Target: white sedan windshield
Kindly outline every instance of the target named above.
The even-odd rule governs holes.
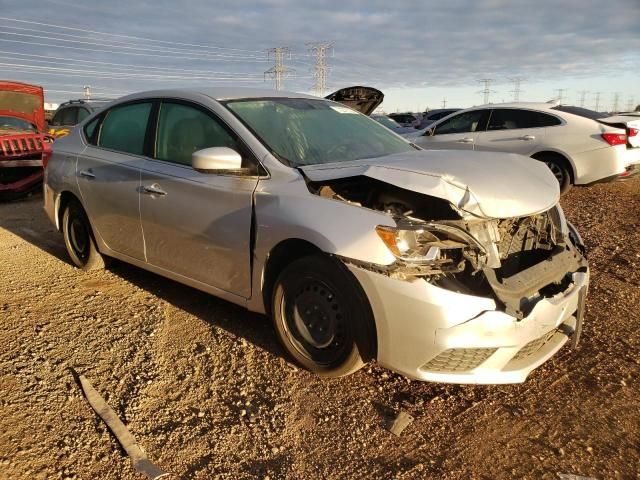
[[[291,166],[321,164],[379,157],[415,150],[412,146],[375,121],[349,108],[336,103],[322,100],[279,98],[269,99],[229,101],[225,105],[248,126],[279,158],[288,162]]]

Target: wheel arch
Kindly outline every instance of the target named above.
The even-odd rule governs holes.
[[[362,297],[363,302],[368,310],[368,325],[363,326],[369,334],[365,337],[359,336],[358,347],[365,362],[377,358],[377,331],[374,314],[369,300],[360,282],[339,259],[327,253],[311,242],[298,238],[289,238],[280,242],[272,248],[267,257],[263,271],[261,292],[266,314],[272,316],[272,301],[273,293],[278,277],[287,266],[299,258],[310,255],[324,255],[329,262],[333,261],[338,267],[343,269],[352,280],[356,289]]]
[[[561,152],[554,150],[545,149],[535,153],[531,155],[531,158],[542,161],[546,159],[553,159],[558,161],[563,164],[567,169],[569,173],[570,177],[570,183],[575,185],[575,179],[577,174],[575,165],[571,160],[569,156]]]

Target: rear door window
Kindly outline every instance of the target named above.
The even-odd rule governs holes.
[[[559,119],[550,115],[530,110],[514,109],[493,109],[488,127],[489,131],[498,130],[509,130],[516,129],[537,128],[556,125],[561,123]]]
[[[488,110],[475,110],[461,113],[444,121],[436,127],[434,135],[474,132],[483,130],[486,123],[486,118],[488,115]]]
[[[113,107],[107,112],[101,126],[98,146],[109,149],[131,154],[142,155],[144,151],[145,138],[147,126],[152,106],[152,102],[146,102]]]

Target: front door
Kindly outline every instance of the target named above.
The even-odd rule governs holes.
[[[250,294],[250,246],[253,194],[259,178],[255,175],[224,175],[200,173],[191,168],[191,156],[193,152],[210,147],[229,147],[241,154],[249,162],[247,151],[236,136],[212,113],[199,106],[183,102],[163,101],[159,107],[154,157],[146,161],[142,169],[140,208],[148,263],[184,277],[248,298]]]

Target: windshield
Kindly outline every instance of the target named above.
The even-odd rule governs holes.
[[[282,98],[273,99],[239,100],[226,102],[226,106],[249,127],[272,152],[292,166],[312,165],[379,157],[415,150],[411,145],[368,117],[339,104],[323,100]]]
[[[5,116],[0,116],[0,128],[10,128],[20,130],[29,130],[36,131],[36,127],[30,123],[24,120],[15,117]]]

